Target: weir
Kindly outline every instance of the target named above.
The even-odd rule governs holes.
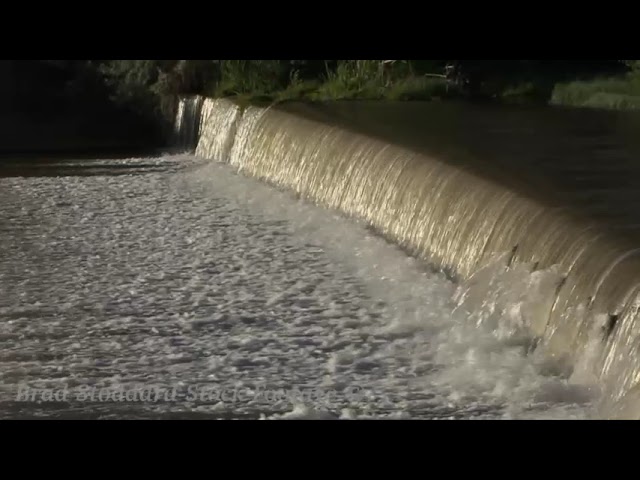
[[[500,143],[505,130],[480,125],[492,116],[490,111],[475,115],[456,111],[457,106],[430,106],[429,116],[420,117],[425,105],[344,104],[306,105],[293,103],[267,107],[250,106],[243,109],[230,100],[193,98],[181,99],[176,122],[177,139],[198,156],[228,163],[241,173],[255,177],[368,223],[373,229],[432,266],[449,273],[458,283],[458,307],[470,310],[472,320],[527,332],[530,350],[535,348],[570,370],[575,381],[596,380],[604,392],[606,417],[637,417],[640,413],[640,321],[640,242],[631,175],[639,173],[632,157],[619,157],[618,163],[594,164],[562,140],[572,122],[537,122],[547,126],[543,133],[556,148],[553,154],[529,141],[527,150]],[[507,120],[510,136],[531,137],[536,129],[525,119],[535,117],[536,111],[521,115],[515,110]],[[594,125],[608,118],[570,110],[563,116],[581,115],[581,125]],[[453,124],[464,150],[441,140]],[[600,138],[599,149],[615,148]]]
[[[186,101],[182,99],[178,102],[176,115],[174,124],[173,137],[172,141],[177,147],[184,148],[188,148],[198,142],[199,136],[199,127],[201,123],[201,113],[203,102],[203,98],[199,97],[195,97]]]

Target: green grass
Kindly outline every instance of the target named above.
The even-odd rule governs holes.
[[[556,85],[551,98],[551,103],[555,105],[610,109],[617,110],[640,109],[640,74],[636,73],[621,77],[607,78],[590,81],[578,81]]]
[[[274,96],[276,101],[298,100],[302,100],[307,98],[315,92],[316,92],[320,85],[319,80],[314,80],[302,81],[297,78],[294,78],[286,89],[278,92]]]
[[[357,60],[359,61],[344,62],[340,63],[336,71],[329,73],[327,78],[314,92],[310,92],[310,99],[315,100],[334,100],[363,98],[370,99],[377,99],[382,98],[385,87],[385,81],[384,76],[377,61],[367,60]]]
[[[209,94],[216,97],[252,95],[259,96],[269,96],[284,88],[286,81],[281,70],[281,65],[275,61],[264,60],[257,61],[235,60],[224,60],[221,65],[221,77],[219,81],[214,84]]]
[[[220,76],[207,94],[214,97],[233,97],[242,105],[275,103],[289,101],[376,100],[405,101],[425,101],[466,96],[439,75],[417,75],[409,64],[399,62],[391,65],[372,60],[340,61],[335,70],[327,71],[325,77],[308,80],[299,79],[297,70],[290,78],[277,61],[223,61]],[[531,74],[524,77],[498,78],[486,82],[482,86],[484,96],[498,102],[513,103],[533,103],[622,110],[640,109],[640,71],[625,76],[558,83],[558,77]]]
[[[425,101],[456,97],[458,93],[455,88],[449,87],[444,79],[433,76],[412,76],[385,81],[380,77],[375,75],[369,78],[363,75],[350,77],[345,73],[339,73],[322,82],[315,80],[302,81],[294,78],[285,89],[267,88],[253,88],[245,83],[241,89],[235,89],[222,81],[211,95],[217,97],[233,97],[241,105],[263,105],[275,102],[296,101],[364,100]],[[543,102],[557,105],[618,110],[640,110],[640,76],[634,76],[557,84],[550,95],[550,87],[542,87],[534,82],[521,83],[505,88],[498,97],[499,100],[511,103]]]
[[[361,84],[351,83],[343,83],[340,81],[330,80],[320,85],[314,92],[310,92],[309,97],[312,100],[341,100],[364,99],[381,99],[384,95],[384,88],[379,82],[374,79],[365,82]]]
[[[283,79],[277,69],[277,65],[270,61],[255,63],[244,61],[225,61],[222,65],[221,76],[206,94],[215,97],[235,97],[240,104],[262,103],[271,100],[275,102],[296,101],[369,100],[389,100],[396,101],[429,100],[455,96],[460,94],[455,88],[448,86],[446,80],[440,75],[416,75],[408,63],[399,62],[391,65],[385,65],[376,60],[340,61],[335,70],[328,71],[323,79],[301,80],[295,72],[290,79]]]

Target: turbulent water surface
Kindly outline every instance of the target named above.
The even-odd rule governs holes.
[[[1,418],[483,418],[588,418],[597,415],[597,389],[530,350],[508,308],[477,321],[482,302],[467,310],[468,299],[444,275],[435,273],[356,222],[240,175],[227,166],[187,155],[110,161],[61,162],[0,177],[0,404]],[[510,281],[530,281],[530,274],[514,274]]]

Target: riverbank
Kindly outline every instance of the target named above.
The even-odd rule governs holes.
[[[579,81],[556,84],[548,95],[541,97],[538,87],[532,84],[523,84],[508,88],[499,94],[472,99],[465,97],[456,87],[447,85],[445,81],[431,79],[411,78],[400,84],[384,88],[366,88],[342,91],[303,85],[268,94],[260,93],[243,93],[232,95],[210,95],[203,98],[226,98],[232,100],[243,108],[250,105],[261,106],[291,102],[318,103],[350,100],[357,101],[422,102],[426,101],[476,103],[504,105],[572,107],[593,110],[624,111],[633,111],[640,110],[640,82],[623,78],[609,78],[590,81]]]
[[[352,100],[409,101],[425,101],[458,100],[469,99],[469,95],[457,84],[448,80],[443,74],[412,74],[390,78],[376,71],[364,72],[350,71],[338,69],[335,74],[329,73],[326,78],[302,80],[294,76],[291,81],[283,85],[258,85],[254,88],[249,88],[240,80],[235,79],[222,83],[203,96],[211,98],[230,98],[240,104],[254,104],[277,103],[288,101],[318,102]],[[526,87],[506,88],[504,97],[506,101],[513,100],[517,97],[532,98],[533,90]],[[484,93],[478,96],[478,100],[496,100],[496,94]]]
[[[245,77],[231,73],[203,96],[213,98],[232,98],[240,104],[260,104],[290,101],[320,102],[346,100],[431,101],[465,100],[502,104],[551,105],[613,110],[635,110],[640,108],[640,73],[636,71],[601,74],[595,77],[587,75],[579,76],[555,75],[542,72],[517,73],[500,77],[486,77],[474,87],[452,81],[441,74],[407,72],[385,75],[384,71],[372,65],[358,66],[356,61],[340,65],[335,72],[328,72],[324,77],[302,80],[295,74],[289,82],[274,83],[253,81],[247,82]]]
[[[577,81],[559,84],[555,87],[550,100],[550,104],[558,105],[615,110],[640,110],[640,74],[635,72],[622,76],[596,79],[589,81]]]

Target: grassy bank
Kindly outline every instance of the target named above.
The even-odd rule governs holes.
[[[266,81],[259,70],[229,68],[220,84],[208,92],[209,97],[234,97],[242,104],[290,101],[375,100],[406,101],[421,101],[476,98],[496,103],[519,104],[557,105],[590,108],[628,110],[640,108],[640,73],[636,72],[603,78],[567,81],[545,73],[535,72],[487,79],[473,95],[438,73],[420,73],[404,70],[383,71],[377,61],[351,61],[340,63],[334,71],[329,71],[322,78],[302,79],[295,75],[285,82]]]
[[[593,61],[531,60],[220,60],[129,60],[125,61],[107,61],[99,67],[117,102],[133,106],[149,118],[158,118],[168,125],[172,120],[172,110],[164,105],[173,105],[173,99],[183,95],[201,95],[207,97],[232,97],[242,104],[256,103],[261,104],[288,101],[374,100],[409,101],[426,101],[456,99],[479,100],[498,103],[551,104],[598,108],[635,109],[640,105],[640,63],[636,61],[604,60]]]
[[[223,74],[225,88],[214,89],[213,96],[237,96],[243,101],[259,100],[276,102],[290,100],[322,101],[333,100],[375,100],[418,101],[448,99],[480,99],[497,103],[518,104],[558,105],[601,109],[634,110],[640,108],[640,61],[623,61],[624,67],[598,73],[583,70],[561,69],[557,65],[519,69],[505,69],[501,71],[495,66],[481,64],[476,66],[476,85],[471,87],[446,80],[441,65],[432,65],[420,70],[400,61],[391,65],[385,70],[379,61],[363,60],[338,62],[337,67],[316,78],[302,79],[296,75],[283,82],[265,82],[264,78],[277,78],[277,75],[267,76],[257,68],[241,68],[231,63]],[[246,83],[253,76],[255,80]]]
[[[336,70],[329,70],[316,78],[305,78],[296,71],[288,78],[283,80],[277,72],[265,72],[263,68],[227,63],[227,68],[223,68],[221,81],[207,93],[214,97],[235,97],[241,102],[266,101],[277,102],[295,100],[317,101],[340,100],[427,100],[447,98],[459,96],[460,92],[446,81],[443,75],[430,73],[418,73],[397,68],[384,69],[378,61],[363,60],[338,63]]]
[[[633,72],[623,76],[608,78],[604,78],[588,81],[577,81],[558,84],[553,91],[550,103],[556,105],[596,108],[618,110],[640,110],[640,73]]]
[[[392,100],[397,101],[438,100],[459,97],[457,90],[446,83],[443,79],[424,77],[409,77],[387,85],[382,85],[376,82],[368,81],[361,84],[343,84],[331,82],[322,83],[315,81],[307,81],[293,84],[283,90],[264,93],[260,92],[219,95],[212,95],[216,97],[233,97],[241,103],[267,102],[276,103],[287,101],[320,101],[343,100]]]

